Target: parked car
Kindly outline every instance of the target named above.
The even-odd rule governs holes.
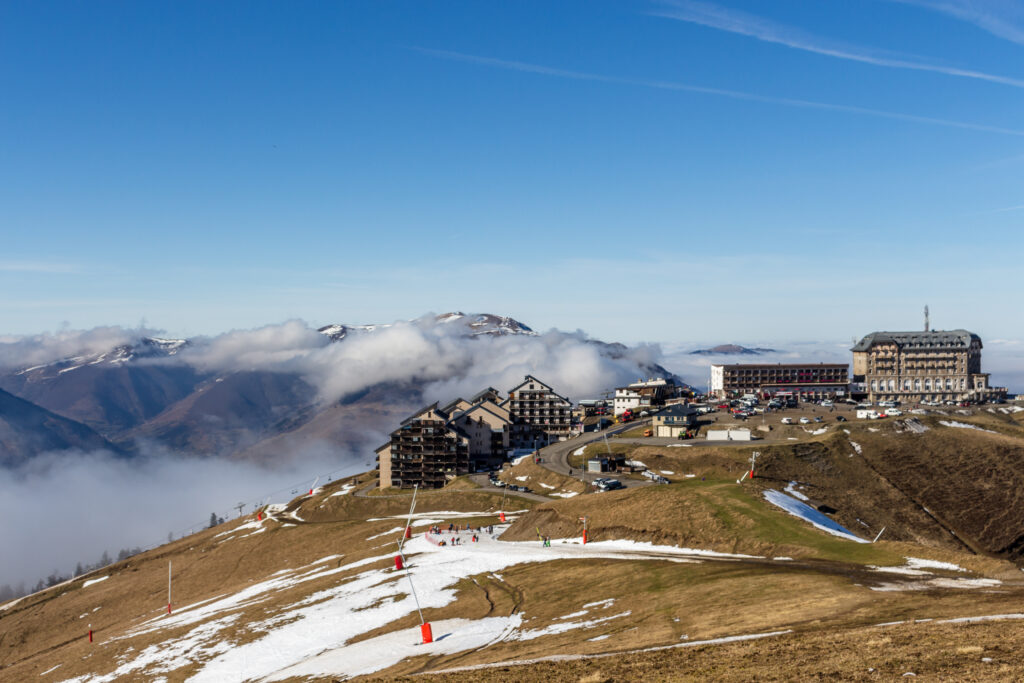
[[[825,400],[821,402],[821,406],[824,407],[831,407],[835,404],[830,400]]]
[[[904,415],[902,411],[896,408],[890,408],[886,410],[886,415],[890,417],[895,417]]]
[[[805,417],[801,417],[799,420],[800,424],[808,424],[812,421],[809,418]]]
[[[784,424],[789,425],[793,424],[793,419],[790,417],[785,417],[781,418],[781,423]]]
[[[625,488],[621,481],[614,479],[607,479],[598,486],[598,491],[603,492],[619,489]]]
[[[847,418],[841,415],[838,415],[836,418],[837,422],[846,422],[847,420]]]
[[[823,417],[821,416],[817,416],[814,418],[814,422],[819,423],[823,422]]]

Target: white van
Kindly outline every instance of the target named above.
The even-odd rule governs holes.
[[[781,424],[792,425],[793,421],[791,417],[785,417],[781,418]]]
[[[856,412],[856,417],[859,419],[878,419],[879,415],[877,411],[868,409],[858,409]]]

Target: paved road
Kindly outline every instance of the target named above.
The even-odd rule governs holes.
[[[554,500],[550,497],[530,492],[520,492],[508,491],[504,488],[491,486],[488,473],[478,473],[470,475],[470,479],[486,491],[491,492],[506,492],[509,497],[515,496],[536,501],[547,502]]]
[[[651,422],[647,419],[616,426],[599,432],[587,432],[570,440],[554,443],[541,449],[538,454],[542,459],[541,465],[557,473],[577,478],[585,482],[590,482],[603,475],[596,473],[587,473],[583,468],[570,468],[568,458],[570,454],[580,448],[592,443],[603,440],[607,436],[611,436],[641,426],[648,426]],[[652,481],[623,478],[622,483],[627,487],[650,485]],[[623,441],[628,443],[633,439]]]

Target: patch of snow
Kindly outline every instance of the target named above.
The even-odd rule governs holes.
[[[922,569],[926,568],[935,569],[941,569],[953,571],[965,572],[966,570],[955,564],[951,563],[925,559],[921,558],[907,557],[907,566],[916,569]]]
[[[793,559],[792,557],[784,556],[780,556],[778,557],[772,558],[773,560],[778,561],[792,561]]]
[[[604,640],[610,637],[608,636],[610,635],[606,634],[602,635],[591,638],[588,639],[588,642],[592,642]]]
[[[333,493],[328,497],[343,496],[349,494],[356,487],[352,484],[345,484],[341,489]]]
[[[675,473],[674,471],[668,470],[660,470],[661,474],[668,475],[674,475]]]
[[[996,434],[999,433],[992,430],[984,429],[975,425],[956,421],[951,421],[941,420],[938,422],[944,426],[955,428],[967,429]]]
[[[822,427],[818,429],[811,431],[805,429],[804,431],[812,435],[820,435],[826,433],[828,428],[826,427]]]
[[[832,520],[822,513],[800,501],[774,489],[763,491],[764,497],[771,503],[781,508],[790,514],[805,520],[821,530],[836,536],[861,543],[870,542],[854,535],[848,530]]]
[[[945,620],[941,620],[937,623],[976,623],[988,621],[1011,620],[1017,620],[1024,619],[1024,614],[1015,613],[1009,614],[989,615],[981,616],[956,618]]]
[[[381,537],[402,532],[405,528],[400,526],[392,529],[366,538],[367,541],[373,540]]]
[[[868,430],[868,431],[873,432],[879,432],[880,430],[876,428],[869,427]]]
[[[509,640],[529,641],[540,637],[562,633],[572,630],[583,628],[591,628],[605,622],[630,615],[632,611],[627,611],[622,613],[606,617],[599,618],[586,621],[572,622],[563,622],[549,625],[544,628],[518,631],[510,636]]]
[[[669,444],[667,447],[671,448],[672,447],[692,447],[692,444]]]
[[[585,450],[585,446],[583,446],[574,451],[573,454],[575,456],[581,456],[583,455]]]
[[[571,498],[579,494],[577,492],[554,492],[548,495],[564,498]]]
[[[574,618],[588,614],[588,609],[584,609],[579,611],[558,617],[556,618],[559,620],[569,619]]]
[[[529,480],[529,476],[527,475],[522,475],[524,476],[519,476],[515,477],[516,481],[524,482]]]
[[[102,577],[85,581],[82,585],[83,589],[90,586],[99,583],[108,579],[111,575],[107,575]]]
[[[38,675],[43,676],[55,670],[61,666],[61,664],[58,664],[45,671],[42,672]]]
[[[557,487],[543,483],[539,483],[540,486],[547,489],[552,490],[553,490]]]
[[[852,446],[858,455],[862,454],[862,446],[856,442],[850,441],[851,446]]]
[[[797,482],[791,481],[784,490],[787,493],[802,501],[808,501],[809,499],[806,495],[796,490],[795,486],[797,485]]]
[[[194,683],[244,679],[279,680],[288,678],[354,676],[384,669],[410,656],[443,654],[483,648],[494,642],[535,638],[565,630],[592,627],[604,621],[625,617],[629,612],[587,621],[565,621],[546,628],[521,631],[522,615],[474,620],[452,620],[433,623],[435,643],[422,646],[418,629],[404,629],[353,644],[355,638],[416,613],[416,605],[408,588],[407,577],[390,569],[391,553],[332,567],[323,566],[329,558],[283,572],[237,592],[145,621],[117,639],[125,640],[162,630],[167,634],[163,642],[148,635],[146,649],[119,660],[114,671],[82,679],[94,683],[127,677],[149,680],[190,666]],[[621,540],[583,544],[567,543],[545,548],[538,542],[502,542],[485,535],[476,543],[439,547],[420,535],[405,542],[409,575],[413,579],[422,609],[440,609],[456,600],[458,583],[471,576],[492,574],[519,564],[588,558],[694,562],[696,557],[743,558],[747,556]],[[283,592],[319,579],[324,587],[281,607],[271,608],[264,619],[246,624],[251,641],[235,644],[224,637],[224,630],[236,628],[243,610],[274,600],[276,605]]]
[[[585,608],[592,608],[597,607],[606,608],[611,606],[615,602],[615,598],[610,598],[604,600],[588,603],[582,606]]]

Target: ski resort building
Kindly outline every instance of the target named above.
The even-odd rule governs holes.
[[[572,424],[572,404],[568,399],[558,394],[549,386],[531,375],[527,375],[521,383],[510,390],[508,397],[502,405],[509,410],[513,424],[512,442],[514,448],[538,448],[555,441],[564,440],[569,437]]]
[[[664,405],[666,401],[677,396],[679,392],[679,388],[673,381],[661,378],[639,380],[625,387],[616,388],[613,401],[613,411],[615,415],[621,415],[628,410],[633,412],[640,411],[653,407]]]
[[[819,364],[751,364],[711,365],[710,393],[719,398],[739,397],[748,394],[764,397],[783,395],[806,400],[847,396],[849,389],[849,366],[845,364]]]
[[[924,331],[902,332],[874,332],[865,336],[853,348],[853,381],[861,385],[863,394],[871,401],[899,401],[907,403],[916,403],[932,401],[972,401],[983,402],[1006,397],[1006,388],[989,386],[989,374],[981,372],[982,341],[978,335],[963,329],[947,331],[929,330],[927,324]]]
[[[406,419],[392,434],[389,442],[377,450],[381,488],[395,487],[404,488],[439,488],[455,477],[468,473],[470,469],[469,438],[448,425],[449,416],[434,403]]]

